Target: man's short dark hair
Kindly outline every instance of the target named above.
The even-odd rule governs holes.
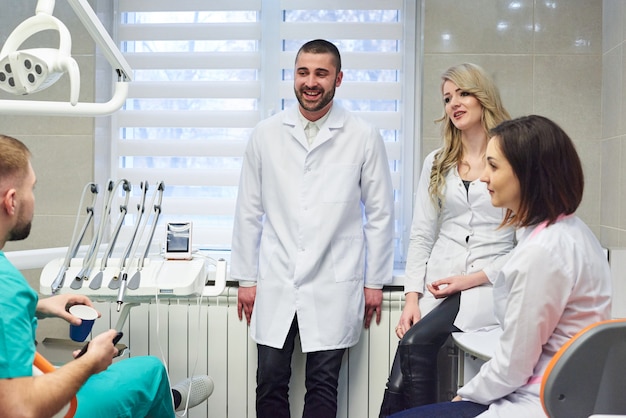
[[[332,43],[326,40],[322,39],[316,39],[307,42],[301,46],[296,56],[296,62],[298,57],[302,52],[315,54],[326,53],[333,55],[333,60],[338,74],[341,70],[341,58],[340,53],[337,47]]]

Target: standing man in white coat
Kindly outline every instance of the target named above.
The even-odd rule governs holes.
[[[374,314],[379,323],[383,285],[391,281],[393,266],[393,194],[388,161],[382,137],[376,128],[333,103],[335,90],[342,83],[341,58],[336,45],[324,40],[312,40],[303,45],[297,53],[294,76],[294,92],[300,104],[259,123],[253,132],[244,156],[234,226],[230,276],[240,281],[238,300],[239,318],[245,316],[258,347],[257,396],[256,403],[257,417],[290,417],[288,393],[295,337],[299,333],[303,352],[307,353],[305,385],[307,389],[303,417],[336,417],[338,377],[345,349],[357,344],[363,326],[368,327]]]

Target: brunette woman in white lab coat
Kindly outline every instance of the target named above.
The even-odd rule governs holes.
[[[574,215],[583,195],[584,178],[581,164],[572,141],[560,127],[546,118],[533,115],[505,122],[494,129],[487,150],[487,167],[481,178],[488,186],[493,206],[507,208],[504,224],[519,227],[518,244],[497,277],[493,287],[495,314],[503,329],[503,333],[493,356],[473,379],[460,389],[455,401],[416,408],[393,415],[394,418],[409,417],[489,417],[524,418],[545,416],[540,401],[540,385],[546,366],[557,351],[580,330],[598,321],[609,319],[611,307],[611,281],[608,263],[600,244],[585,223]]]
[[[437,353],[452,332],[485,329],[496,325],[493,309],[491,283],[504,261],[505,255],[514,247],[514,229],[510,227],[498,228],[503,219],[504,210],[492,207],[486,186],[478,179],[485,165],[484,155],[488,140],[488,130],[510,117],[503,106],[496,86],[483,69],[473,64],[461,64],[447,70],[442,76],[442,95],[445,115],[439,120],[442,124],[443,146],[426,157],[418,186],[411,232],[404,286],[406,301],[396,332],[400,340],[381,406],[380,415],[384,416],[412,407],[437,402]]]

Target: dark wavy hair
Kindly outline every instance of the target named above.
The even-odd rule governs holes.
[[[574,213],[582,200],[584,185],[584,176],[581,162],[572,140],[556,123],[542,116],[530,115],[503,122],[490,131],[490,135],[497,143],[500,150],[511,166],[520,184],[520,206],[517,214],[508,209],[502,224],[523,227],[535,225],[545,221],[549,225],[555,222],[559,216]]]

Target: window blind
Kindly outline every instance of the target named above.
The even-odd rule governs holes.
[[[139,182],[147,181],[151,187],[161,180],[165,183],[161,222],[188,220],[194,221],[194,243],[209,248],[229,248],[242,156],[251,131],[257,123],[268,116],[296,103],[293,91],[293,68],[297,49],[309,39],[322,38],[335,42],[342,54],[344,80],[335,97],[341,104],[379,127],[386,143],[396,198],[396,260],[403,262],[406,226],[410,221],[415,102],[412,88],[416,75],[414,34],[418,13],[409,0],[319,0],[315,2],[296,0],[226,0],[222,1],[180,0],[175,2],[160,0],[125,0],[118,2],[119,17],[115,37],[135,74],[125,106],[112,117],[112,177],[128,179],[133,185],[132,202],[139,202]]]

